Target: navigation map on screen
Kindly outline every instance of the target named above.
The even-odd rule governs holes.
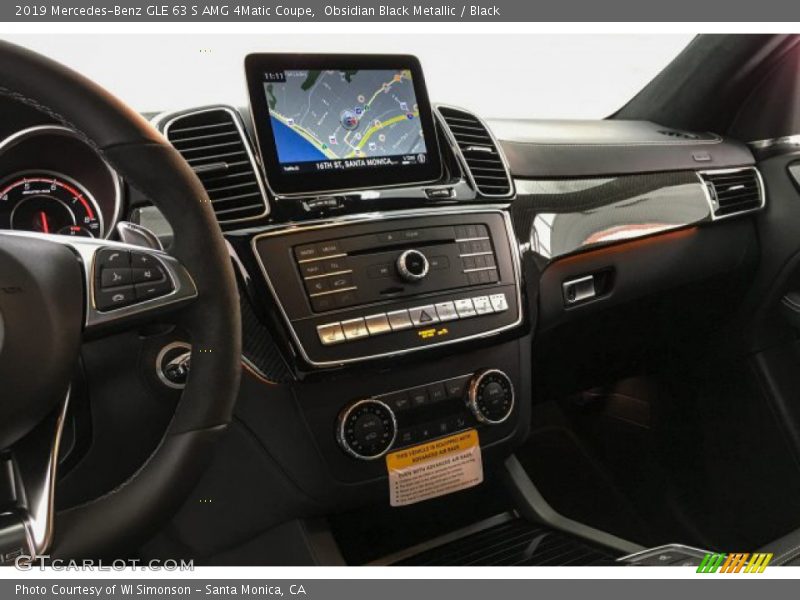
[[[426,144],[410,70],[287,70],[266,73],[263,82],[279,164],[284,173],[414,165],[424,164],[427,159]]]

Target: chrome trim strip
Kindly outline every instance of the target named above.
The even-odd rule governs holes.
[[[346,270],[341,270],[328,273],[325,273],[317,275],[305,276],[303,279],[306,281],[321,279],[338,275],[341,275],[353,273],[353,269],[348,269]]]
[[[699,554],[700,557],[711,552],[709,550],[705,550],[695,547],[677,543],[670,543],[661,545],[625,555],[616,559],[616,562],[632,564],[635,564],[639,558],[650,555],[657,554],[664,551],[675,550],[689,554]]]
[[[759,170],[755,167],[745,167],[696,171],[695,173],[700,181],[707,202],[709,206],[712,221],[725,219],[762,210],[766,205],[766,194],[763,179]],[[708,183],[703,177],[704,173],[712,175],[719,174],[726,174],[743,172],[749,170],[753,171],[756,175],[757,184],[759,189],[759,194],[760,202],[759,206],[751,209],[747,209],[724,215],[719,216],[715,213],[719,208],[715,203],[707,187]]]
[[[65,126],[47,125],[39,125],[20,130],[12,134],[0,141],[0,154],[5,151],[5,148],[26,138],[46,132],[69,136],[85,144],[95,153],[110,175],[114,189],[114,208],[111,221],[106,231],[104,214],[96,200],[83,185],[68,176],[63,175],[51,169],[41,169],[40,172],[48,172],[63,177],[72,183],[78,183],[78,187],[87,194],[100,215],[102,232],[102,237],[108,239],[121,216],[122,208],[122,180],[118,174],[95,148],[73,130]],[[25,171],[30,172],[38,171],[34,168]]]
[[[521,281],[520,250],[514,232],[507,204],[498,205],[462,206],[455,210],[451,207],[401,210],[389,212],[364,213],[356,215],[347,215],[325,220],[312,221],[307,224],[290,223],[270,226],[262,233],[253,237],[251,241],[251,248],[282,318],[301,356],[309,365],[320,368],[341,366],[381,358],[404,355],[437,347],[490,337],[519,326],[523,320]],[[414,348],[403,348],[390,352],[334,361],[315,361],[311,359],[301,342],[279,298],[265,266],[257,250],[257,241],[265,237],[290,234],[304,231],[331,228],[345,225],[372,222],[382,222],[406,218],[438,216],[460,216],[466,214],[500,214],[504,219],[511,256],[512,266],[515,282],[517,317],[512,323],[505,326],[461,338],[433,343],[426,346]]]
[[[462,168],[472,187],[479,196],[487,198],[512,198],[515,194],[515,182],[511,174],[510,167],[502,147],[487,122],[474,112],[457,106],[445,104],[435,104],[435,113],[439,118],[451,149],[457,158]],[[445,118],[439,111],[440,108],[450,109],[463,112],[474,117],[485,129],[494,145],[500,159],[505,169],[509,187],[509,193],[505,194],[488,194],[481,192],[479,187],[475,181],[474,177],[463,153]]]
[[[21,505],[16,508],[24,526],[31,559],[43,555],[52,544],[54,533],[54,499],[58,458],[62,434],[72,389],[68,388],[63,401],[57,413],[52,413],[27,436],[12,447],[11,457],[22,489],[20,495]]]
[[[321,296],[342,293],[347,291],[351,291],[357,289],[356,287],[352,286],[351,287],[341,288],[336,290],[332,290],[310,294],[309,293],[309,297],[313,298]]]
[[[348,256],[346,253],[340,253],[338,254],[334,254],[311,258],[306,259],[298,260],[298,264],[303,264],[321,261],[333,258],[339,258]]]
[[[261,214],[255,216],[236,219],[225,219],[215,214],[218,222],[222,225],[234,224],[263,218],[270,214],[271,210],[267,188],[260,164],[252,147],[250,137],[244,125],[241,115],[237,109],[227,105],[212,105],[206,107],[202,107],[183,111],[163,113],[153,118],[151,122],[164,136],[171,145],[172,143],[169,139],[169,129],[174,123],[182,118],[188,117],[209,112],[221,111],[229,114],[239,134],[253,171],[265,209]]]
[[[800,147],[800,134],[795,134],[791,135],[775,138],[765,139],[748,142],[748,145],[757,150],[763,150],[779,146],[796,146]]]
[[[574,520],[559,513],[550,505],[538,489],[515,455],[511,455],[504,464],[504,480],[508,482],[511,493],[516,497],[518,509],[522,516],[530,520],[548,525],[559,531],[563,531],[570,534],[619,551],[626,554],[631,554],[645,550],[645,547],[612,534]]]
[[[482,237],[462,238],[455,239],[456,244],[457,243],[475,241],[480,241],[489,240],[490,238],[486,236]]]

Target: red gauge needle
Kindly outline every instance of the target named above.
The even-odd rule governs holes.
[[[40,211],[39,214],[42,230],[45,233],[50,233],[49,226],[46,214],[44,211]]]

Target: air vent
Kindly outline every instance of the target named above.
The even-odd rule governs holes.
[[[668,130],[658,130],[658,134],[665,136],[677,139],[690,140],[696,140],[700,139],[700,136],[696,134],[684,131],[678,130]]]
[[[700,172],[700,176],[706,186],[714,213],[714,218],[721,218],[761,209],[764,205],[764,194],[760,176],[755,168],[749,167],[741,169],[732,169]]]
[[[451,133],[470,172],[476,188],[481,195],[489,197],[509,197],[513,191],[510,177],[498,149],[497,143],[482,121],[472,114],[458,109],[440,106],[437,109]]]
[[[264,187],[260,179],[252,150],[238,114],[225,106],[184,113],[167,121],[164,127],[164,135],[188,162],[200,179],[208,194],[219,222],[225,224],[262,217],[269,212]]]

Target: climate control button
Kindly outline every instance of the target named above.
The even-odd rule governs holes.
[[[347,407],[340,415],[337,430],[337,439],[341,447],[351,456],[364,460],[372,460],[383,456],[392,446],[397,435],[397,425],[395,415],[391,408],[384,402],[374,399],[365,399],[354,403]]]
[[[467,404],[475,417],[480,422],[486,424],[499,424],[507,420],[512,412],[515,400],[513,383],[506,373],[496,369],[487,369],[476,374],[470,383]]]

